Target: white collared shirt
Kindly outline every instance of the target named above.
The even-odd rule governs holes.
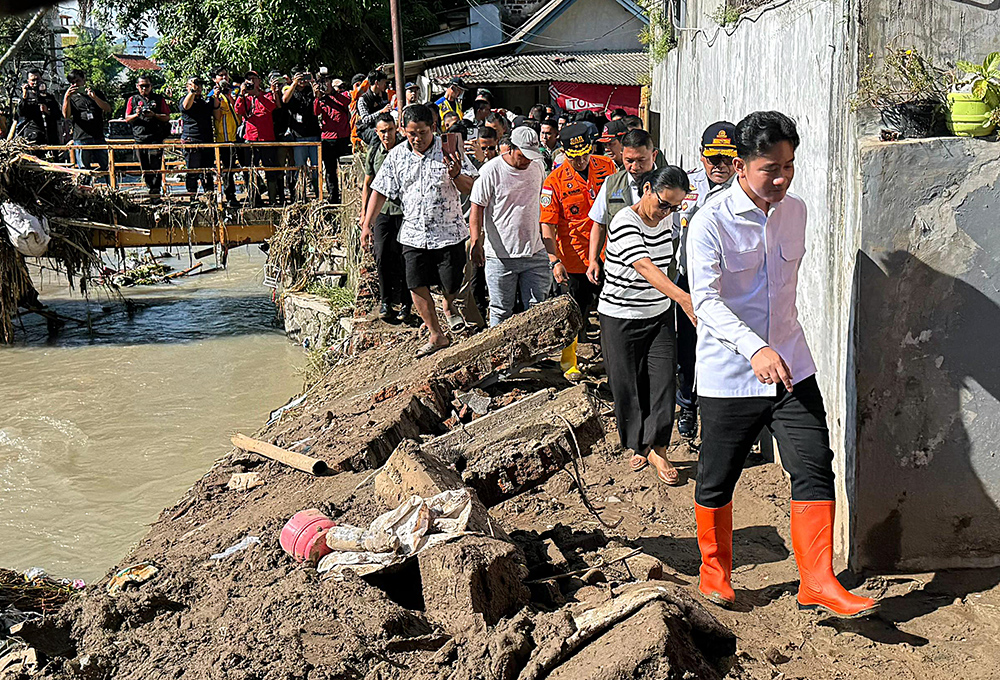
[[[688,244],[688,273],[694,310],[698,320],[697,335],[696,384],[698,395],[708,397],[737,397],[776,396],[777,386],[761,384],[752,371],[750,358],[767,345],[779,354],[788,366],[795,384],[815,374],[816,369],[798,319],[796,293],[798,271],[805,249],[806,206],[800,197],[790,193],[779,203],[772,205],[767,215],[754,204],[736,179],[731,187],[699,210],[689,225]]]

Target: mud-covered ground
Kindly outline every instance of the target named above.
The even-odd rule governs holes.
[[[153,580],[111,597],[101,581],[66,606],[55,623],[31,641],[51,659],[43,673],[57,678],[292,678],[439,679],[492,678],[499,657],[526,653],[522,647],[559,635],[555,611],[565,602],[601,602],[613,590],[644,577],[618,563],[601,568],[608,582],[562,579],[542,594],[535,586],[529,612],[500,624],[492,633],[475,632],[450,640],[422,613],[413,569],[377,579],[326,580],[287,557],[278,544],[279,529],[295,511],[316,506],[336,520],[362,526],[387,509],[376,496],[368,469],[316,478],[247,453],[227,452],[178,504],[167,509],[119,567],[148,560],[161,567]],[[867,621],[839,622],[796,611],[797,577],[788,529],[789,484],[779,466],[760,462],[746,470],[734,500],[734,585],[739,602],[733,612],[705,603],[705,607],[737,635],[737,654],[706,670],[684,669],[682,657],[655,665],[668,652],[655,648],[659,640],[686,633],[671,627],[670,616],[650,607],[588,644],[549,678],[609,678],[721,677],[769,680],[885,679],[972,680],[1000,678],[1000,569],[870,578],[850,585],[883,601],[880,615]],[[686,481],[682,487],[666,487],[649,471],[631,472],[619,447],[599,364],[588,366],[591,382],[602,404],[608,435],[586,459],[581,473],[586,494],[609,528],[586,509],[570,472],[560,472],[543,485],[490,509],[528,557],[529,579],[590,566],[636,547],[664,564],[662,580],[694,596],[699,561],[693,513],[693,488],[698,446],[676,439],[670,456]],[[309,394],[304,404],[258,434],[288,447],[312,436],[324,457],[359,460],[357,451],[367,431],[414,437],[426,415],[392,405],[407,394],[387,388],[413,368],[409,358],[418,341],[416,331],[369,335],[365,344],[378,348],[331,372]],[[497,403],[564,381],[555,366],[542,366],[488,388]],[[232,472],[258,471],[265,485],[244,493],[225,488]],[[250,535],[261,541],[221,561],[209,558]],[[553,564],[553,551],[538,558],[552,544],[563,564]]]

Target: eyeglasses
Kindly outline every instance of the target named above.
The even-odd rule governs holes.
[[[733,158],[727,156],[721,155],[714,155],[709,157],[706,157],[706,159],[710,164],[714,166],[727,165],[731,165],[733,162]]]
[[[668,201],[664,201],[657,196],[657,202],[659,211],[667,214],[668,215],[672,214],[680,209],[680,204],[673,204]]]
[[[482,149],[486,151],[497,151],[498,149],[498,145],[482,145]]]
[[[140,84],[136,87],[138,87],[138,89],[146,89],[151,87],[151,85],[149,84]]]

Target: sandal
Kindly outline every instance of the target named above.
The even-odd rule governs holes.
[[[456,333],[465,329],[466,325],[466,321],[459,313],[446,316],[446,320],[451,331]]]
[[[647,457],[640,454],[633,454],[630,459],[629,463],[630,467],[633,472],[638,472],[646,468],[649,464]]]
[[[666,471],[661,470],[656,466],[651,463],[651,467],[656,471],[656,476],[660,481],[669,486],[680,486],[682,483],[680,479],[680,471],[673,467]],[[661,458],[666,462],[670,462],[663,456],[661,456],[651,449],[647,455],[647,458],[655,455]]]
[[[418,349],[416,353],[416,358],[419,359],[429,356],[446,347],[450,346],[450,343],[442,345],[439,345],[431,342],[427,342]]]

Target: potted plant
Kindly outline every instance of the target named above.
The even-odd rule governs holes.
[[[879,64],[872,53],[868,55],[868,63],[862,69],[859,79],[859,87],[852,100],[852,108],[856,110],[868,106],[874,107],[880,112],[883,125],[900,137],[912,138],[927,137],[937,134],[943,129],[942,122],[946,88],[944,84],[943,72],[912,47],[905,48],[897,45],[894,39],[887,44]]]
[[[981,65],[966,61],[957,61],[956,66],[970,77],[956,80],[958,90],[948,93],[947,98],[948,104],[946,122],[948,129],[957,136],[983,136],[991,134],[994,130],[998,121],[997,107],[1000,103],[1000,52],[993,52],[986,57]]]

